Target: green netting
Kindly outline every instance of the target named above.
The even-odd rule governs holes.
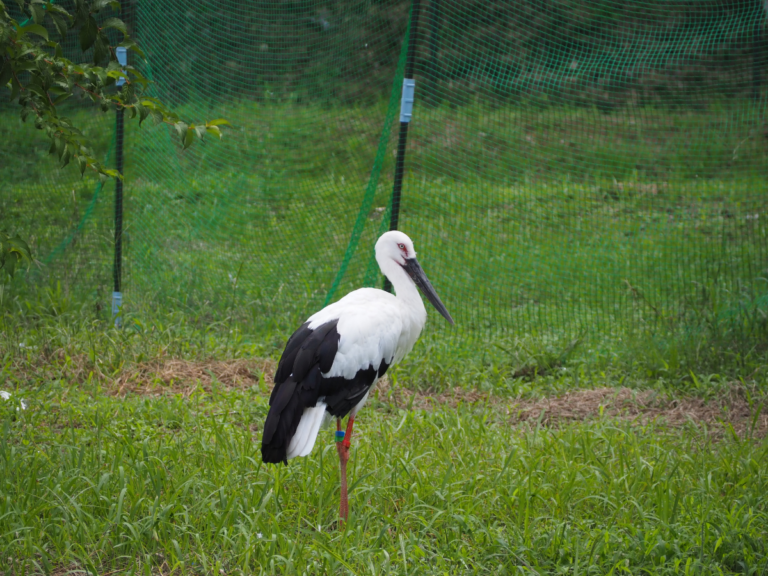
[[[460,328],[454,334],[494,338],[513,332],[596,333],[617,336],[641,326],[695,326],[703,316],[725,318],[758,313],[766,304],[768,126],[764,117],[766,56],[762,41],[765,13],[760,1],[615,1],[611,0],[423,1],[412,14],[410,1],[142,1],[135,4],[134,33],[148,55],[144,68],[155,82],[155,91],[191,121],[225,117],[235,126],[223,139],[182,152],[167,129],[127,125],[125,212],[125,306],[205,311],[211,322],[231,316],[253,333],[285,332],[325,302],[361,285],[382,285],[371,252],[376,237],[388,227],[407,35],[415,33],[416,102],[408,138],[399,227],[414,239],[423,264]],[[112,185],[100,193],[67,170],[20,182],[18,166],[3,168],[3,206],[12,208],[21,196],[48,209],[50,225],[34,240],[50,277],[64,279],[68,288],[108,305],[111,283]],[[105,153],[112,137],[114,117],[76,109]]]

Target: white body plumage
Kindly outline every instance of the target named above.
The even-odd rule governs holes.
[[[270,403],[272,407],[265,426],[262,449],[265,461],[281,461],[310,454],[323,423],[332,416],[355,415],[364,404],[370,391],[389,366],[399,362],[412,350],[425,324],[427,316],[418,288],[422,290],[436,308],[452,323],[452,319],[419,266],[411,240],[401,232],[394,231],[383,234],[376,245],[376,259],[382,271],[391,282],[396,295],[378,289],[364,288],[356,290],[311,316],[288,342],[275,377],[276,384]],[[280,443],[272,439],[282,434],[289,437],[284,452],[275,452],[273,445]],[[283,417],[299,419],[294,428],[290,422],[281,428],[278,420]],[[288,393],[277,389],[285,383],[293,387],[290,398],[280,398]],[[302,401],[293,401],[299,395],[306,405],[301,406]],[[292,405],[296,415],[287,414]],[[318,373],[313,376],[312,369],[316,364]],[[313,385],[317,392],[313,397],[310,389]],[[312,350],[314,355],[312,360],[306,360]],[[269,450],[265,452],[266,441],[270,443]]]

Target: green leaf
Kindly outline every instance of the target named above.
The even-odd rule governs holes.
[[[138,110],[139,116],[139,125],[141,125],[145,119],[146,119],[150,112],[147,108],[143,106],[139,103],[136,104],[136,109]]]
[[[95,74],[99,82],[106,83],[109,76],[105,69],[100,67],[94,67],[92,70],[93,74]],[[106,37],[100,33],[95,45],[96,47],[100,41],[106,45],[108,45],[108,39],[104,38]]]
[[[93,12],[97,12],[107,7],[108,6],[112,8],[116,11],[118,11],[120,6],[119,2],[115,0],[95,0],[91,5],[91,9]]]
[[[18,32],[18,37],[20,38],[27,34],[34,34],[42,37],[46,40],[50,39],[49,38],[48,32],[41,24],[28,24],[20,28]]]
[[[129,79],[125,73],[122,70],[118,69],[119,70],[110,71],[107,75],[115,81],[120,78],[125,78],[127,82]]]
[[[63,102],[72,96],[72,93],[64,93],[56,98],[53,102],[54,106],[56,106]]]
[[[195,132],[198,138],[201,139],[205,136],[206,132],[206,127],[202,125],[198,125],[200,126],[195,126]]]
[[[15,271],[21,263],[26,262],[30,263],[32,260],[31,252],[28,246],[24,240],[20,238],[18,234],[14,237],[10,237],[6,232],[0,230],[0,267],[12,278]]]
[[[188,128],[187,124],[183,122],[177,122],[174,126],[175,129],[180,139],[183,141],[184,138]]]
[[[125,69],[127,69],[133,77],[133,81],[138,81],[146,85],[148,82],[144,76],[137,70],[133,67],[129,66]]]
[[[130,38],[125,38],[119,45],[120,47],[124,47],[134,52],[139,55],[142,59],[145,58],[144,52],[140,49],[138,45]]]
[[[142,104],[148,107],[153,106],[159,109],[163,107],[163,103],[156,98],[144,96],[144,99],[142,100]]]
[[[58,14],[67,18],[71,19],[71,15],[64,8],[57,4],[50,3],[46,6],[48,12]]]
[[[159,123],[163,122],[164,118],[162,112],[156,109],[152,109],[151,112],[152,117],[155,125],[159,124]]]
[[[31,251],[27,243],[17,234],[15,236],[7,240],[10,247],[9,252],[17,254],[20,261],[32,261]]]
[[[88,5],[82,0],[75,0],[75,17],[73,23],[73,27],[83,26],[86,22],[90,16],[89,9]]]
[[[206,129],[208,133],[211,133],[215,135],[220,139],[222,138],[222,133],[219,127],[217,126],[207,126]]]
[[[76,161],[82,177],[87,167],[87,160],[82,156],[76,156]]]
[[[194,127],[190,126],[187,130],[183,140],[183,149],[187,149],[194,141],[195,134]]]
[[[38,95],[41,99],[45,100],[47,96],[45,90],[37,84],[30,82],[27,87],[27,90],[32,93]]]
[[[216,119],[206,123],[206,126],[219,126],[224,125],[232,127],[231,123],[225,119]]]
[[[101,29],[110,28],[120,31],[123,35],[127,36],[128,33],[126,24],[118,18],[112,17],[105,20],[102,24]]]
[[[86,21],[81,28],[80,33],[80,41],[81,49],[84,51],[88,50],[95,42],[98,35],[98,26],[95,19],[89,15]]]
[[[108,43],[109,42],[105,43],[102,33],[99,33],[97,39],[94,44],[94,54],[93,56],[94,64],[98,64],[104,61],[109,58],[110,53],[107,47]],[[106,73],[101,79],[103,83],[106,79]]]
[[[57,30],[62,40],[65,38],[68,30],[68,27],[64,17],[55,14],[51,14],[51,19],[52,19]]]
[[[26,71],[36,69],[37,65],[34,60],[24,60],[20,61],[16,60],[16,71]]]
[[[29,8],[30,9],[30,13],[35,23],[40,24],[44,20],[46,11],[44,6],[37,4],[31,4]]]
[[[64,152],[61,159],[61,166],[62,168],[66,166],[69,162],[71,157],[71,152],[70,154],[69,146],[65,147]]]

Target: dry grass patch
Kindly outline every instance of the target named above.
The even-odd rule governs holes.
[[[514,423],[537,423],[549,427],[602,417],[607,417],[642,425],[658,422],[672,427],[682,427],[690,424],[706,426],[719,436],[731,429],[742,438],[751,434],[759,439],[768,435],[768,410],[764,410],[764,398],[751,405],[742,390],[735,386],[727,395],[708,401],[694,397],[675,398],[653,391],[638,391],[625,388],[600,388],[569,391],[560,396],[531,400],[512,399],[460,388],[433,394],[418,392],[399,387],[393,389],[385,376],[372,394],[380,402],[398,408],[431,409],[441,406],[456,407],[462,404],[484,404],[505,415]],[[227,389],[241,389],[259,385],[265,395],[271,391],[276,362],[268,359],[209,360],[199,361],[168,359],[142,363],[125,369],[118,377],[108,380],[104,388],[110,394],[120,396],[135,394],[154,396],[173,394],[188,396],[201,389],[209,392],[215,387]]]
[[[560,396],[531,400],[510,399],[458,388],[436,395],[425,394],[400,388],[392,389],[386,380],[379,384],[376,396],[380,401],[402,408],[431,409],[437,405],[456,407],[460,404],[485,404],[509,416],[513,423],[539,423],[548,427],[556,427],[569,422],[583,421],[601,417],[608,417],[643,425],[658,422],[673,427],[681,427],[691,424],[707,426],[717,435],[725,434],[731,427],[738,436],[745,437],[751,433],[756,438],[768,436],[768,415],[764,398],[751,405],[740,388],[734,387],[726,396],[708,401],[694,397],[674,398],[652,391],[637,391],[626,388],[605,388],[574,390]]]
[[[673,398],[650,391],[636,391],[625,388],[597,388],[599,389],[569,391],[562,396],[542,399],[532,402],[518,402],[508,405],[507,412],[515,419],[521,421],[541,420],[543,425],[556,426],[562,422],[581,421],[601,416],[605,416],[644,425],[657,421],[672,427],[682,427],[689,424],[704,425],[717,434],[727,433],[729,425],[739,437],[749,436],[750,432],[756,437],[764,437],[768,431],[768,413],[764,409],[764,399],[752,405],[736,387],[728,395],[708,401],[695,397]]]
[[[254,360],[246,359],[223,361],[216,360],[198,361],[170,359],[141,363],[127,369],[109,385],[104,388],[113,395],[123,396],[129,394],[156,396],[170,393],[188,396],[200,389],[210,392],[215,385],[227,389],[240,389],[263,383],[270,389],[276,365],[274,361],[267,359]]]

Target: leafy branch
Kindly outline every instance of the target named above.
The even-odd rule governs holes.
[[[57,156],[62,167],[74,161],[83,175],[88,168],[98,173],[100,178],[121,177],[116,170],[105,167],[95,158],[84,135],[70,119],[59,115],[58,105],[73,96],[88,98],[105,112],[115,108],[123,108],[129,118],[139,117],[139,124],[149,117],[157,124],[164,123],[174,127],[184,149],[209,134],[222,138],[221,126],[230,125],[226,120],[220,119],[197,125],[185,122],[158,99],[145,95],[150,82],[132,65],[121,66],[117,59],[116,47],[123,47],[144,58],[143,52],[128,35],[125,23],[108,12],[118,12],[120,5],[116,0],[74,0],[74,12],[70,13],[61,6],[45,0],[15,0],[22,14],[29,14],[29,19],[21,23],[11,17],[4,3],[0,0],[0,90],[10,89],[10,101],[18,101],[22,120],[32,117],[36,128],[45,132],[51,142],[49,153]],[[77,64],[64,57],[61,42],[72,30],[78,34],[81,51],[92,50],[92,63]],[[122,35],[122,42],[113,45],[108,33],[111,29]],[[54,28],[59,40],[52,40],[49,32]],[[115,89],[119,78],[126,80],[122,87]]]

